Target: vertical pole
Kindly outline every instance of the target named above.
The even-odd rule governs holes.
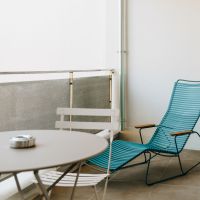
[[[109,77],[109,100],[110,108],[112,108],[112,91],[113,93],[112,88],[112,80],[113,76],[112,78],[113,73],[111,70]]]
[[[120,109],[120,75],[118,70],[112,70],[112,101],[111,108],[115,110],[116,110],[115,115],[114,117],[113,115],[113,121],[118,122],[118,127],[116,127],[116,130],[121,130],[121,119],[120,121],[121,116],[119,116],[119,112],[118,112]]]
[[[70,108],[73,108],[73,72],[70,72],[69,77],[69,86],[70,88],[69,87],[70,97]],[[69,120],[71,125],[72,119],[72,115],[69,116],[70,119]],[[70,131],[72,131],[72,129],[70,126]]]
[[[116,104],[115,106],[116,102],[116,97],[117,95],[115,94],[116,92],[115,86],[116,87],[114,80],[115,71],[113,69],[112,71],[111,69],[109,78],[110,84],[110,108],[112,109],[116,109]],[[117,117],[112,115],[110,119],[111,122],[115,121],[114,117]]]
[[[125,129],[126,125],[126,97],[127,93],[126,92],[126,88],[127,64],[127,0],[121,0],[121,78],[120,83],[121,81],[120,94],[120,102],[121,118],[121,128],[122,130]]]

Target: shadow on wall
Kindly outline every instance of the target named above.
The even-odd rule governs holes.
[[[54,129],[55,122],[57,118],[56,113],[56,107],[69,107],[69,80],[49,80],[47,81],[28,82],[16,83],[0,84],[0,131],[14,130],[27,129]],[[109,78],[104,76],[105,77],[91,77],[75,79],[74,82],[74,98],[73,107],[98,108],[109,108]]]

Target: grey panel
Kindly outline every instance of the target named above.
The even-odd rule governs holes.
[[[29,129],[53,129],[57,118],[56,113],[56,107],[69,107],[69,80],[49,80],[51,81],[46,81],[28,82],[18,83],[0,84],[0,131],[12,130]],[[89,78],[82,78],[74,80],[74,103],[72,107],[109,108],[109,77],[91,77]]]

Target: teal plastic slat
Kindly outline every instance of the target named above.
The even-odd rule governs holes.
[[[111,170],[115,171],[121,168],[129,162],[138,156],[146,151],[153,151],[162,153],[177,154],[177,151],[174,138],[170,133],[187,130],[192,130],[196,124],[199,118],[200,114],[200,83],[198,82],[177,81],[174,86],[171,98],[167,111],[164,116],[149,143],[147,144],[141,144],[119,140],[113,142],[112,149]],[[107,168],[108,162],[109,150],[109,146],[106,151],[99,155],[89,160],[89,162],[102,168]],[[178,152],[182,151],[190,135],[185,135],[177,138]]]

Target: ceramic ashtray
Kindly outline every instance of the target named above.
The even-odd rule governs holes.
[[[33,136],[29,135],[17,135],[19,136],[12,137],[9,142],[10,143],[10,147],[13,148],[27,148],[34,147],[35,145],[35,138]]]

